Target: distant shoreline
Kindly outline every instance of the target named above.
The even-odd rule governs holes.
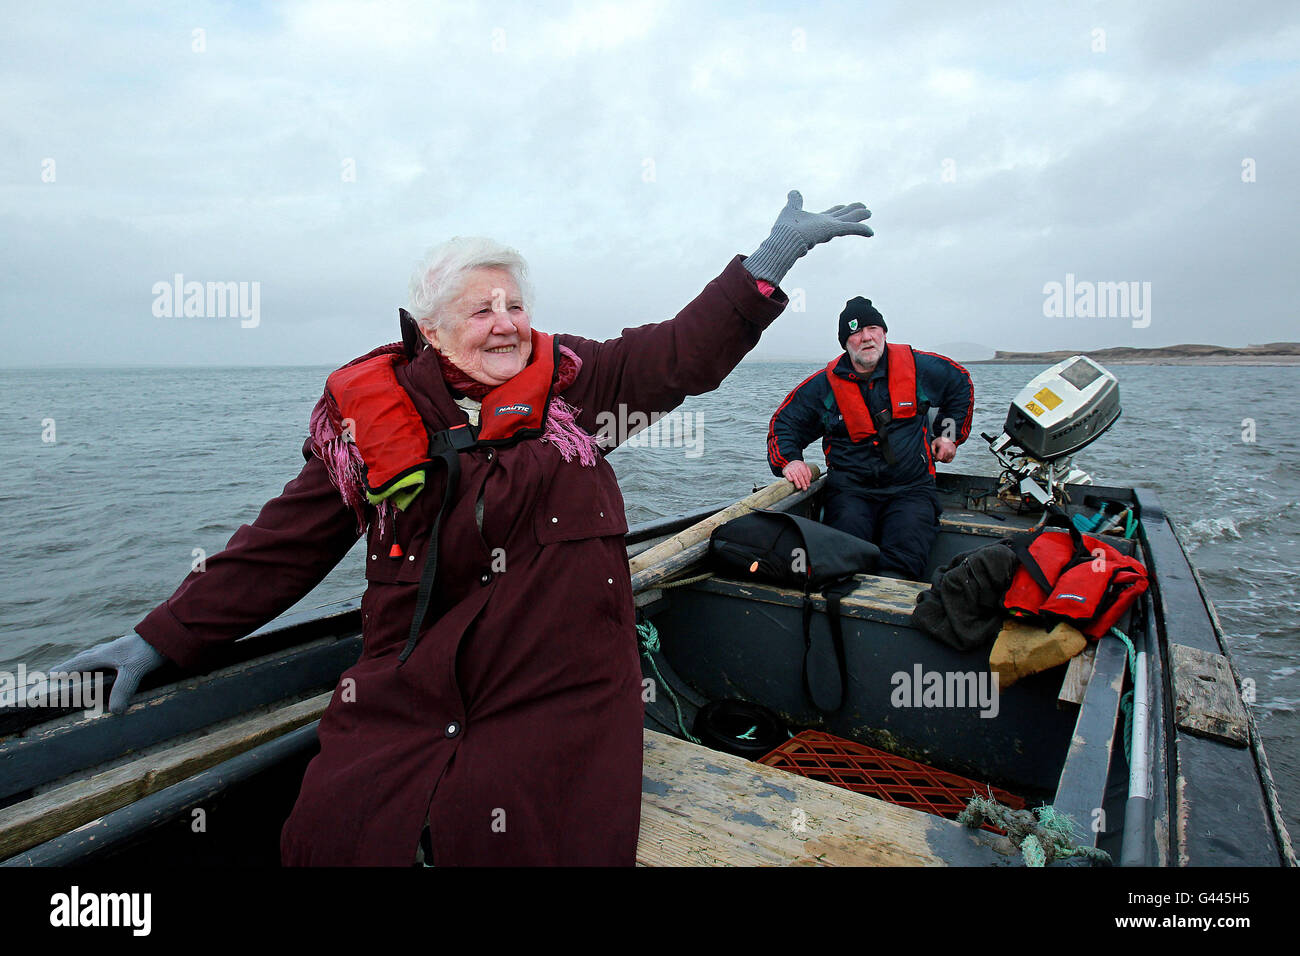
[[[956,343],[956,348],[940,346],[936,350],[963,365],[1053,365],[1074,355],[1085,355],[1104,365],[1289,366],[1300,365],[1300,344],[1290,342],[1241,347],[1226,347],[1194,344],[1142,349],[1121,347],[1087,351],[1058,350],[1038,352],[1016,352],[988,349],[975,343]],[[50,365],[24,365],[0,367],[0,371],[66,370],[71,371],[104,370],[108,371],[137,370],[291,369],[308,368],[332,370],[336,365],[323,363],[230,365],[226,364],[206,364],[172,365],[156,364],[106,365],[86,363],[61,363]],[[743,360],[748,364],[802,364],[824,366],[827,357],[772,356],[751,354]],[[983,348],[983,355],[993,350],[993,357],[985,359],[961,358],[963,348],[972,350]]]
[[[1212,366],[1283,366],[1300,365],[1300,343],[1287,342],[1237,348],[1194,344],[1142,349],[1130,348],[1114,348],[1077,352],[1058,350],[1042,352],[1024,352],[996,351],[991,359],[969,360],[966,364],[1054,364],[1077,354],[1085,355],[1104,365],[1189,365]]]
[[[1300,365],[1300,355],[1254,356],[1205,356],[1201,357],[1179,356],[1113,359],[1101,359],[1087,352],[1075,353],[1071,352],[1057,357],[1036,358],[1028,355],[1011,358],[999,358],[979,360],[965,360],[960,364],[969,365],[1053,365],[1065,358],[1077,354],[1088,355],[1103,365],[1192,366],[1291,366]]]

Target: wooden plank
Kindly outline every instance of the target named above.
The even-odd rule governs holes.
[[[1174,672],[1175,720],[1180,728],[1192,733],[1246,747],[1250,740],[1247,716],[1228,659],[1220,654],[1211,654],[1197,648],[1171,643],[1169,647]]]
[[[858,584],[854,591],[841,601],[841,607],[876,611],[888,614],[902,615],[910,619],[920,594],[931,589],[927,583],[870,575],[857,575]]]
[[[1030,530],[1037,526],[1038,519],[1013,514],[1005,516],[1003,520],[982,513],[961,511],[945,511],[940,520],[940,530],[951,533],[984,537],[1001,538]],[[1114,534],[1105,534],[1100,538],[1122,553],[1129,555],[1134,554],[1135,546],[1133,541]],[[972,548],[980,546],[980,542],[973,542],[968,546]]]
[[[1029,530],[1034,522],[1015,515],[1002,520],[990,516],[972,512],[951,512],[946,510],[940,517],[940,526],[942,530],[956,533],[1000,538],[1016,533]]]
[[[944,866],[956,863],[979,865],[1015,863],[1004,855],[1008,846],[1004,838],[965,827],[940,817],[916,811],[647,730],[644,734],[642,815],[637,860],[643,866],[790,866],[813,865],[874,866]]]
[[[1066,704],[1081,705],[1094,668],[1096,642],[1090,642],[1083,652],[1070,659],[1058,696],[1058,704]]]
[[[929,585],[918,582],[867,575],[857,575],[858,587],[841,601],[841,612],[843,616],[881,621],[901,626],[910,626],[918,594],[929,589]],[[791,606],[802,606],[803,596],[802,591],[759,583],[743,583],[717,579],[700,583],[697,587],[714,592],[740,596],[753,601]],[[815,610],[825,613],[825,600],[815,592],[812,596]]]
[[[1093,674],[1083,699],[1053,802],[1057,810],[1069,816],[1076,823],[1078,842],[1095,846],[1101,832],[1091,832],[1094,814],[1103,808],[1122,690],[1127,668],[1127,648],[1117,639],[1108,636],[1097,643]]]
[[[179,746],[155,753],[85,779],[76,781],[0,810],[0,860],[35,846],[265,742],[319,718],[333,696],[332,691],[278,709],[267,714],[239,722]]]
[[[647,607],[662,599],[664,592],[660,589],[652,588],[638,591],[634,593],[634,605],[639,609]]]
[[[157,831],[184,817],[190,823],[193,809],[229,795],[231,791],[267,772],[275,777],[286,764],[304,765],[318,750],[317,721],[313,721],[224,761],[178,783],[154,793],[37,846],[0,862],[0,868],[85,866],[94,865],[113,857],[122,847],[138,839],[150,842],[162,837]],[[162,855],[188,867],[227,865],[232,858],[206,841],[205,851],[193,843],[182,849],[163,838],[154,843]],[[236,842],[250,853],[256,853],[258,860],[239,854],[253,866],[278,862],[278,850],[269,846],[255,850],[240,834]]]
[[[707,555],[709,545],[707,539],[695,543],[681,550],[663,555],[656,564],[632,571],[631,582],[634,595],[655,587],[672,578],[680,575],[694,565],[702,561]],[[635,559],[629,562],[630,567],[635,563]]]

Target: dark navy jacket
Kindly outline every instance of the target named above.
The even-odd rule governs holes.
[[[786,397],[774,414],[768,430],[768,460],[773,473],[780,476],[789,461],[802,460],[804,447],[822,437],[828,469],[828,482],[832,489],[854,489],[881,496],[933,484],[933,462],[930,450],[932,436],[927,425],[928,411],[937,409],[933,434],[949,438],[959,445],[968,437],[974,404],[973,385],[969,374],[963,367],[942,355],[914,350],[917,380],[917,416],[892,420],[883,433],[896,459],[891,466],[884,455],[878,435],[855,444],[851,439],[824,368],[808,377]],[[887,352],[865,381],[854,369],[847,353],[842,354],[833,373],[860,385],[873,416],[889,406]]]

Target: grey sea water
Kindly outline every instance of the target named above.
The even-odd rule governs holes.
[[[127,631],[176,588],[199,551],[211,556],[299,471],[308,417],[330,368],[0,370],[0,442],[10,473],[0,500],[0,669],[48,667],[68,654]],[[1220,613],[1240,674],[1257,682],[1256,713],[1292,833],[1300,836],[1300,655],[1300,444],[1292,417],[1300,402],[1300,367],[1172,367],[1118,366],[1124,414],[1112,430],[1078,457],[1100,484],[1151,486],[1172,515]],[[677,447],[625,446],[611,455],[632,524],[734,499],[771,480],[763,455],[770,413],[792,387],[816,370],[816,363],[745,363],[714,393],[690,399],[680,410],[688,441]],[[978,433],[998,433],[1010,399],[1040,368],[1026,366],[971,366],[978,400],[971,437],[948,470],[993,474],[999,469]],[[359,546],[296,609],[310,608],[359,594],[365,587]],[[806,457],[822,461],[815,446]]]

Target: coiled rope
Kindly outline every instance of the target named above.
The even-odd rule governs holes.
[[[682,710],[678,698],[660,672],[654,659],[653,654],[661,650],[661,645],[657,629],[651,621],[645,621],[636,625],[643,656],[648,660],[656,678],[657,685],[666,691],[675,708],[678,728],[682,736],[693,743],[700,744],[700,740],[694,736],[686,729]]]
[[[1020,851],[1027,867],[1042,867],[1062,858],[1081,857],[1096,865],[1111,865],[1111,857],[1107,852],[1087,845],[1078,845],[1075,841],[1075,825],[1069,817],[1048,804],[1032,810],[1016,810],[999,803],[995,798],[974,795],[957,818],[958,822],[970,828],[977,828],[987,822],[1003,830],[1016,848]]]
[[[1095,864],[1109,865],[1112,861],[1108,853],[1094,847],[1074,843],[1075,827],[1071,818],[1047,804],[1032,811],[1011,809],[990,797],[974,795],[958,817],[958,822],[975,829],[987,821],[1005,831],[1012,844],[1020,850],[1027,866],[1040,867],[1059,859],[1080,856]],[[1131,688],[1121,699],[1119,706],[1125,717],[1124,730],[1124,749],[1126,760],[1131,763],[1132,753],[1133,692]],[[1130,674],[1136,679],[1137,669],[1136,651],[1132,640],[1115,626],[1109,632],[1124,643],[1127,649]]]

